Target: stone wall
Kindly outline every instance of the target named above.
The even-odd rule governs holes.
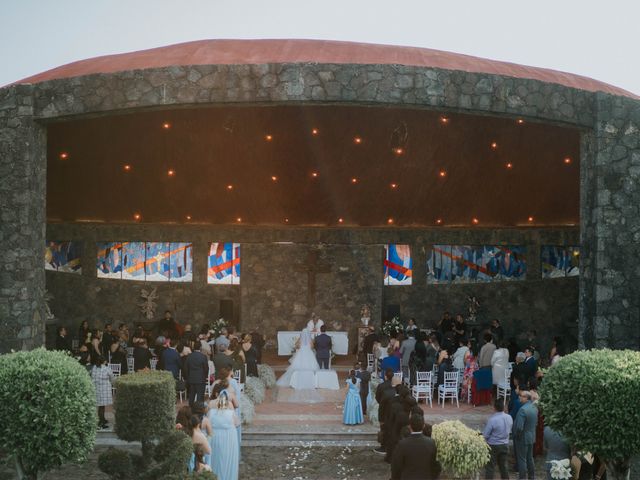
[[[44,309],[44,272],[42,266],[44,247],[45,218],[46,138],[45,128],[34,122],[32,100],[30,87],[15,86],[0,90],[0,243],[3,251],[0,262],[0,354],[12,350],[30,349],[43,343],[45,314]]]
[[[433,326],[444,310],[464,311],[468,294],[474,294],[482,304],[479,320],[486,322],[495,317],[502,319],[507,332],[514,334],[533,328],[546,340],[557,334],[567,335],[573,344],[577,336],[578,282],[576,278],[540,280],[540,245],[577,245],[578,228],[533,229],[464,229],[306,228],[226,227],[150,225],[49,224],[47,234],[49,240],[82,240],[84,244],[82,275],[47,272],[47,288],[53,294],[52,309],[61,322],[76,328],[84,318],[97,326],[106,321],[131,323],[142,319],[137,306],[141,289],[159,287],[158,316],[165,310],[177,308],[179,321],[199,324],[218,318],[220,299],[233,300],[236,314],[235,325],[244,330],[259,328],[273,339],[278,329],[300,329],[313,311],[330,324],[338,322],[341,329],[350,331],[354,340],[361,305],[367,302],[372,308],[372,323],[379,326],[384,319],[389,305],[398,305],[403,320],[414,315],[422,326]],[[190,283],[151,283],[96,278],[96,242],[105,240],[140,241],[193,241],[194,281]],[[426,285],[426,256],[431,244],[514,244],[527,246],[528,273],[525,281],[459,285]],[[207,285],[205,269],[208,243],[212,241],[234,241],[242,244],[241,284],[237,286]],[[384,246],[388,243],[407,243],[411,245],[414,266],[412,286],[383,286]],[[302,267],[310,252],[317,252],[317,262],[328,271],[315,274],[315,306],[308,305],[308,276]]]

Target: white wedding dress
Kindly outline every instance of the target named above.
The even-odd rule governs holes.
[[[290,360],[290,365],[282,376],[277,381],[278,387],[290,387],[294,389],[315,389],[315,374],[320,368],[312,348],[312,336],[306,328],[302,330],[300,337],[300,347]]]

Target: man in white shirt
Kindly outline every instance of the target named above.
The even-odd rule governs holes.
[[[320,327],[324,325],[324,323],[321,319],[317,317],[315,313],[311,313],[311,318],[309,321],[307,325],[307,330],[314,336],[318,335],[320,332]]]

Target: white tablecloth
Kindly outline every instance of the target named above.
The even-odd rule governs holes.
[[[277,334],[278,344],[278,355],[283,356],[290,356],[295,348],[295,341],[300,337],[300,332],[279,331]],[[332,337],[332,350],[335,355],[348,355],[348,337],[347,332],[333,331],[324,332]]]

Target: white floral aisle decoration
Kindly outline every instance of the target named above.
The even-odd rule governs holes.
[[[265,364],[258,364],[258,373],[259,377],[264,383],[266,388],[273,388],[276,384],[276,377],[273,369],[269,365]]]
[[[382,332],[387,336],[392,337],[404,331],[404,329],[400,321],[398,316],[394,316],[391,320],[386,322],[382,327]]]
[[[248,425],[252,423],[254,418],[255,412],[255,408],[254,403],[244,394],[240,396],[240,405],[241,423],[244,425]]]
[[[432,435],[437,447],[437,459],[440,463],[444,471],[454,478],[474,478],[490,460],[490,448],[480,433],[469,428],[459,421],[447,421],[433,425]]]
[[[264,401],[265,397],[265,384],[260,378],[248,376],[246,379],[244,390],[245,395],[256,405],[260,404]]]
[[[564,459],[560,460],[554,460],[550,461],[551,466],[550,471],[551,478],[555,480],[570,480],[573,476],[569,459]]]

